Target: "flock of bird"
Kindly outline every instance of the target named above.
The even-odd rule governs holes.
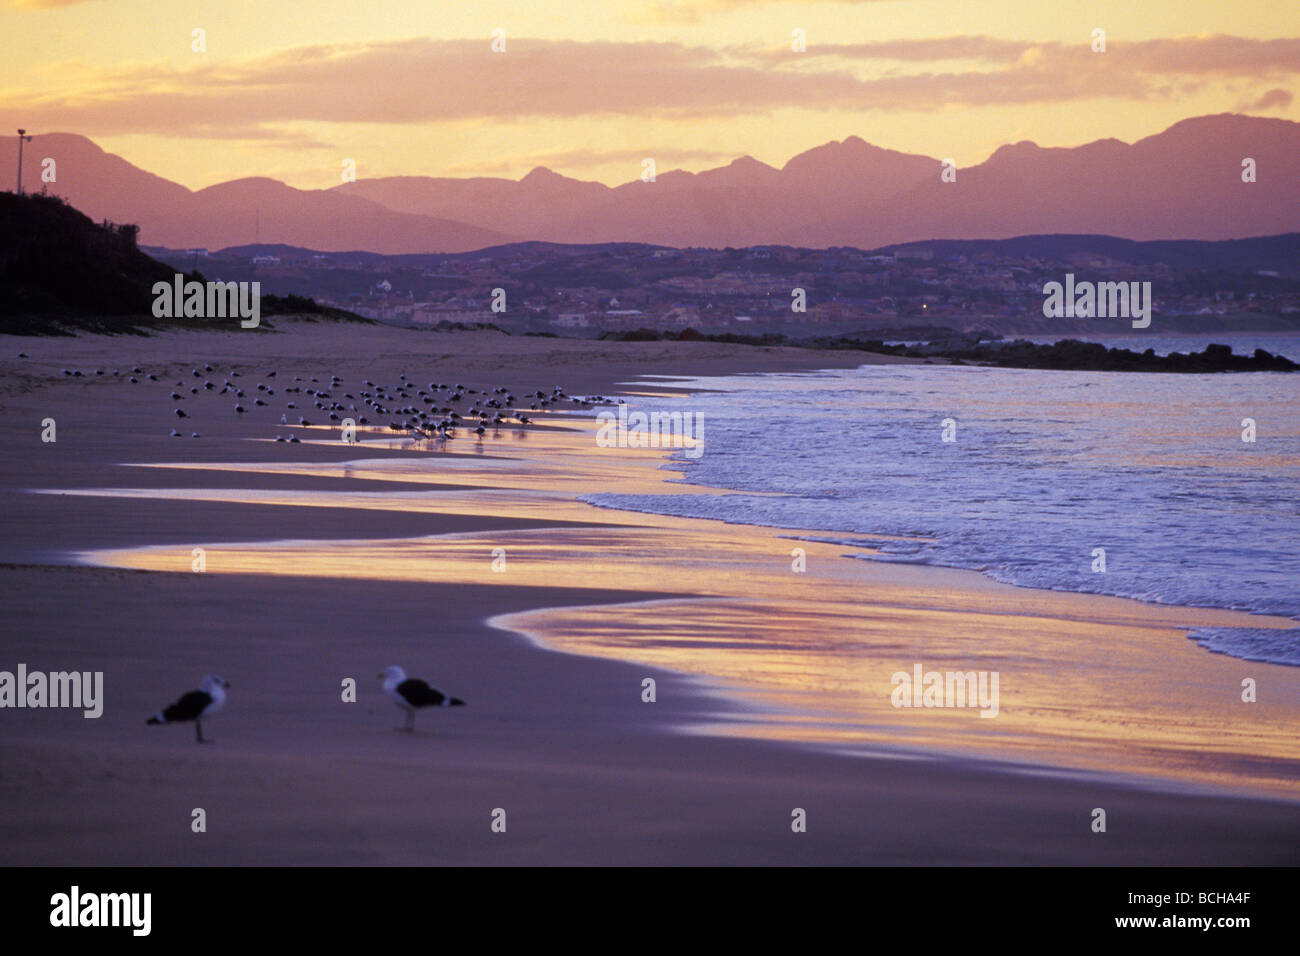
[[[279,421],[286,426],[292,412],[302,428],[314,425],[297,408],[309,400],[328,422],[340,424],[350,417],[358,427],[372,427],[371,415],[379,422],[386,418],[389,431],[420,440],[449,441],[461,428],[482,440],[490,425],[494,431],[513,422],[524,428],[533,422],[530,414],[566,405],[583,409],[615,403],[604,396],[570,396],[558,385],[549,392],[538,390],[520,396],[504,385],[485,392],[459,384],[431,382],[420,386],[401,373],[392,385],[363,380],[353,394],[339,375],[331,374],[325,382],[299,376],[279,389],[284,408]],[[277,395],[277,371],[271,369],[257,385],[246,388],[240,370],[231,368],[221,375],[213,364],[205,363],[175,382],[169,398],[174,403],[187,403],[192,411],[179,404],[172,411],[178,420],[194,419],[196,397],[231,395],[235,416],[247,415],[249,408],[269,408]],[[150,725],[194,722],[197,742],[211,742],[203,736],[202,721],[224,708],[230,683],[218,675],[205,675],[198,690],[189,691],[145,721]],[[383,689],[406,714],[405,731],[413,731],[415,712],[422,708],[464,706],[464,701],[436,690],[422,680],[408,677],[403,669],[394,664],[380,674]],[[130,385],[161,381],[160,374],[135,366],[126,374]],[[94,369],[93,376],[123,376],[121,370]],[[276,441],[297,443],[301,440],[293,433],[276,436]],[[80,370],[63,369],[67,377],[90,377]],[[170,436],[184,437],[175,427]]]
[[[254,386],[238,381],[244,373],[233,367],[220,374],[212,363],[204,363],[174,382],[170,395],[176,419],[194,421],[199,399],[206,395],[232,397],[234,416],[243,416],[251,410],[284,403],[279,424],[289,426],[293,417],[302,429],[314,426],[299,407],[310,401],[320,416],[319,423],[340,425],[349,418],[358,428],[382,428],[420,440],[433,440],[443,445],[461,429],[481,440],[491,428],[495,434],[504,424],[526,427],[534,421],[530,414],[564,407],[583,409],[614,403],[603,396],[570,396],[558,384],[549,392],[539,390],[519,395],[503,384],[485,392],[459,384],[435,382],[420,385],[401,373],[395,383],[386,384],[364,379],[356,389],[349,389],[342,377],[333,373],[324,380],[295,376],[291,384],[279,385],[276,370],[269,370]],[[128,374],[129,383],[160,382],[160,375],[136,366]],[[276,435],[277,442],[297,443],[301,440],[292,432]],[[122,376],[121,370],[94,369],[93,375]],[[81,370],[63,369],[64,376],[83,377]],[[177,428],[171,428],[171,437],[184,437]]]
[[[219,675],[208,674],[201,680],[199,689],[190,691],[182,695],[174,702],[146,720],[146,724],[153,725],[194,722],[196,729],[196,742],[209,743],[211,739],[203,737],[202,726],[203,719],[213,716],[225,706],[230,683]],[[408,677],[401,666],[393,665],[377,676],[383,681],[382,689],[407,716],[404,726],[396,729],[413,732],[415,712],[422,708],[464,706],[466,701],[439,692],[422,679]]]

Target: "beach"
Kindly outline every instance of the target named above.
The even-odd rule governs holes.
[[[540,414],[536,425],[434,450],[374,431],[348,446],[329,428],[295,429],[301,444],[275,443],[279,405],[237,417],[226,400],[199,396],[175,439],[168,393],[205,363],[243,369],[244,381],[410,379],[647,398],[674,385],[639,377],[798,371],[904,361],[881,355],[684,342],[602,342],[284,322],[275,333],[167,333],[145,338],[7,339],[0,361],[4,669],[104,671],[104,716],[31,708],[0,713],[0,859],[9,864],[931,864],[1250,865],[1295,863],[1300,670],[1212,655],[1185,637],[1189,627],[1242,625],[1244,614],[1015,587],[968,571],[846,560],[837,545],[798,538],[800,531],[593,508],[576,499],[594,490],[662,490],[664,450],[597,448],[592,421]],[[947,669],[972,660],[1004,675],[1000,716],[891,708],[889,675],[904,660]],[[198,748],[187,727],[145,727],[145,718],[211,671],[231,680],[230,704],[207,728],[217,743]],[[394,732],[401,715],[379,691],[378,672],[394,662],[469,702],[464,709],[420,714],[415,735]],[[863,637],[855,672],[822,669],[813,644],[849,628]],[[869,696],[879,709],[871,720],[849,720],[850,698]],[[1237,696],[1243,674],[1263,689],[1248,713]],[[158,372],[158,382],[127,383],[133,366]],[[41,442],[43,419],[57,421],[57,442]],[[207,832],[191,831],[193,808],[206,810]],[[792,573],[793,548],[804,549],[808,571]],[[791,832],[794,810],[806,811],[807,833]],[[1092,831],[1095,808],[1106,810],[1107,832]],[[341,699],[347,678],[357,681],[356,703]],[[192,570],[193,548],[204,548],[204,573]],[[490,828],[497,809],[509,820],[504,834]],[[643,701],[644,679],[655,680],[655,702]],[[1289,623],[1252,616],[1251,627]]]

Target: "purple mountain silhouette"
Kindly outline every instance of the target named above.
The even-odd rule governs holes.
[[[327,250],[361,249],[384,253],[465,251],[519,239],[571,242],[637,241],[682,246],[737,246],[774,243],[809,246],[853,245],[866,248],[928,238],[995,238],[1044,233],[1101,233],[1133,239],[1222,239],[1300,231],[1300,122],[1224,114],[1189,119],[1131,145],[1109,138],[1072,148],[1042,148],[1028,141],[1004,146],[981,164],[956,171],[956,182],[943,182],[941,160],[879,148],[853,136],[796,155],[779,170],[747,156],[699,173],[672,171],[612,188],[536,168],[521,179],[402,177],[366,179],[325,190],[300,190],[266,178],[242,179],[195,191],[150,174],[75,134],[37,135],[24,152],[24,186],[59,194],[92,217],[138,223],[141,242],[152,245],[217,248],[260,240]],[[0,188],[13,188],[16,141],[0,140]],[[56,182],[41,183],[42,161],[55,160]],[[1242,163],[1253,159],[1256,182],[1242,182]]]

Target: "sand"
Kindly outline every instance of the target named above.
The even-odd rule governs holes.
[[[1293,864],[1297,833],[1294,752],[1274,737],[1294,726],[1295,679],[1276,677],[1267,747],[1232,738],[1218,751],[1166,767],[1163,779],[1016,771],[963,757],[840,754],[789,732],[790,722],[757,720],[752,699],[719,696],[687,666],[715,672],[731,655],[669,653],[609,624],[638,618],[592,608],[655,599],[670,602],[680,620],[694,595],[736,600],[721,571],[701,576],[673,561],[677,535],[724,536],[736,562],[754,564],[776,533],[586,509],[570,500],[576,482],[660,481],[643,462],[576,460],[546,453],[570,440],[558,431],[489,442],[485,457],[509,458],[512,447],[557,463],[550,468],[442,467],[416,482],[353,466],[358,450],[333,442],[288,445],[251,442],[286,430],[267,414],[238,421],[220,398],[181,426],[203,438],[169,439],[172,384],[203,360],[249,368],[241,384],[296,375],[396,378],[608,393],[637,374],[684,375],[856,366],[872,356],[689,343],[597,343],[292,324],[280,333],[174,333],[148,338],[0,341],[0,501],[4,516],[0,668],[103,670],[107,699],[102,719],[56,710],[0,710],[0,861],[9,864],[1004,864]],[[1203,684],[1236,676],[1242,663],[1208,655],[1178,633],[1183,611],[1006,588],[972,575],[842,562],[871,579],[873,615],[983,615],[984,632],[1014,643],[1008,617],[1071,622],[1070,642],[1044,673],[1090,642],[1100,648],[1070,673],[1086,696],[1113,657],[1129,675],[1152,674],[1163,662],[1178,676],[1200,661]],[[212,670],[232,680],[230,706],[204,729],[217,741],[200,748],[188,727],[146,727],[143,719]],[[467,708],[420,714],[414,736],[393,731],[402,717],[378,691],[377,671],[394,662],[469,701]],[[377,542],[441,534],[460,536],[385,565],[391,547],[234,547],[251,541]],[[1137,723],[1129,761],[1115,766],[1120,737],[1102,735],[1099,766],[1157,775]],[[78,566],[73,555],[113,551],[122,564],[177,563],[173,571]],[[168,367],[160,382],[131,386],[92,370]],[[376,492],[426,493],[444,493],[426,508],[392,508]],[[364,448],[367,460],[410,462],[410,450],[394,441]],[[1244,736],[1224,709],[1199,716],[1190,740],[1221,726]],[[643,567],[650,552],[663,569],[639,575],[608,561],[621,540],[626,562]],[[277,470],[132,467],[152,463],[240,466],[275,461]],[[490,541],[518,553],[503,576],[491,572]],[[485,623],[502,614],[560,652]],[[1168,725],[1162,707],[1134,700],[1134,720]],[[971,757],[979,743],[947,731],[916,745],[950,742]],[[209,548],[209,572],[192,574],[187,558],[196,541]],[[164,499],[83,493],[122,488],[174,491]],[[1189,745],[1155,732],[1154,747],[1166,755]],[[57,419],[58,443],[40,443],[43,418]],[[1091,832],[1091,810],[1107,809],[1108,833]],[[641,680],[657,679],[657,703],[641,702]],[[341,680],[356,678],[358,702],[341,701]],[[793,809],[807,810],[807,833],[790,832]],[[207,833],[191,832],[192,810],[206,810]],[[494,810],[505,810],[506,833],[491,831]]]

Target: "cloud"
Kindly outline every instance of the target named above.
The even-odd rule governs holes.
[[[22,115],[32,127],[75,129],[94,135],[136,133],[273,139],[293,124],[390,124],[507,122],[600,117],[714,119],[786,109],[932,111],[946,107],[1063,102],[1101,98],[1155,101],[1172,99],[1212,82],[1290,78],[1300,69],[1300,39],[1263,40],[1217,35],[1124,43],[1112,38],[1106,53],[1093,53],[1087,44],[1030,43],[981,37],[902,40],[863,44],[813,44],[806,55],[747,47],[711,48],[671,42],[587,42],[512,38],[506,53],[493,53],[485,39],[436,41],[428,39],[298,47],[231,62],[195,55],[195,65],[132,64],[96,72],[70,69],[78,88],[0,91],[0,114]]]
[[[985,36],[908,39],[853,44],[815,43],[811,37],[804,58],[825,57],[851,61],[931,61],[971,60],[1034,66],[1076,69],[1091,64],[1133,75],[1206,74],[1257,76],[1275,72],[1300,73],[1300,38],[1259,39],[1215,34],[1191,37],[1161,38],[1128,43],[1109,37],[1106,53],[1092,53],[1089,37],[1077,43],[1015,41]],[[788,56],[781,50],[764,52],[769,60]]]
[[[137,65],[105,71],[75,91],[44,89],[0,93],[0,110],[22,110],[45,128],[73,128],[104,133],[135,132],[175,133],[196,126],[271,124],[297,121],[380,124],[491,119],[499,123],[530,117],[728,115],[760,108],[850,101],[860,84],[846,73],[776,74],[754,65],[734,62],[718,51],[675,44],[512,40],[506,54],[491,53],[487,42],[416,39],[383,43],[303,47],[240,61],[202,61],[192,67]]]
[[[1279,88],[1275,88],[1268,91],[1246,107],[1247,109],[1260,110],[1289,107],[1293,101],[1293,93]]]
[[[643,158],[651,156],[660,164],[676,164],[701,162],[719,164],[729,162],[735,157],[732,152],[707,149],[673,149],[657,145],[640,149],[596,150],[582,148],[562,150],[484,161],[476,160],[447,168],[445,175],[498,175],[515,176],[520,168],[529,169],[540,166],[552,169],[596,169],[617,164],[639,165]]]
[[[807,51],[799,56],[810,58],[826,57],[849,60],[920,61],[972,60],[996,62],[1014,62],[1033,49],[1042,49],[1040,44],[975,35],[932,38],[908,39],[865,43],[843,44],[819,42],[815,36],[808,37]],[[789,56],[788,48],[778,48],[764,52],[768,59],[783,59]]]
[[[889,0],[693,0],[687,3],[676,0],[651,0],[640,7],[631,18],[645,22],[675,22],[696,23],[710,15],[731,13],[746,8],[782,2],[786,5],[811,4],[828,2],[849,5],[886,2]]]
[[[3,5],[14,9],[23,10],[52,9],[63,8],[81,4],[88,0],[5,0]]]

